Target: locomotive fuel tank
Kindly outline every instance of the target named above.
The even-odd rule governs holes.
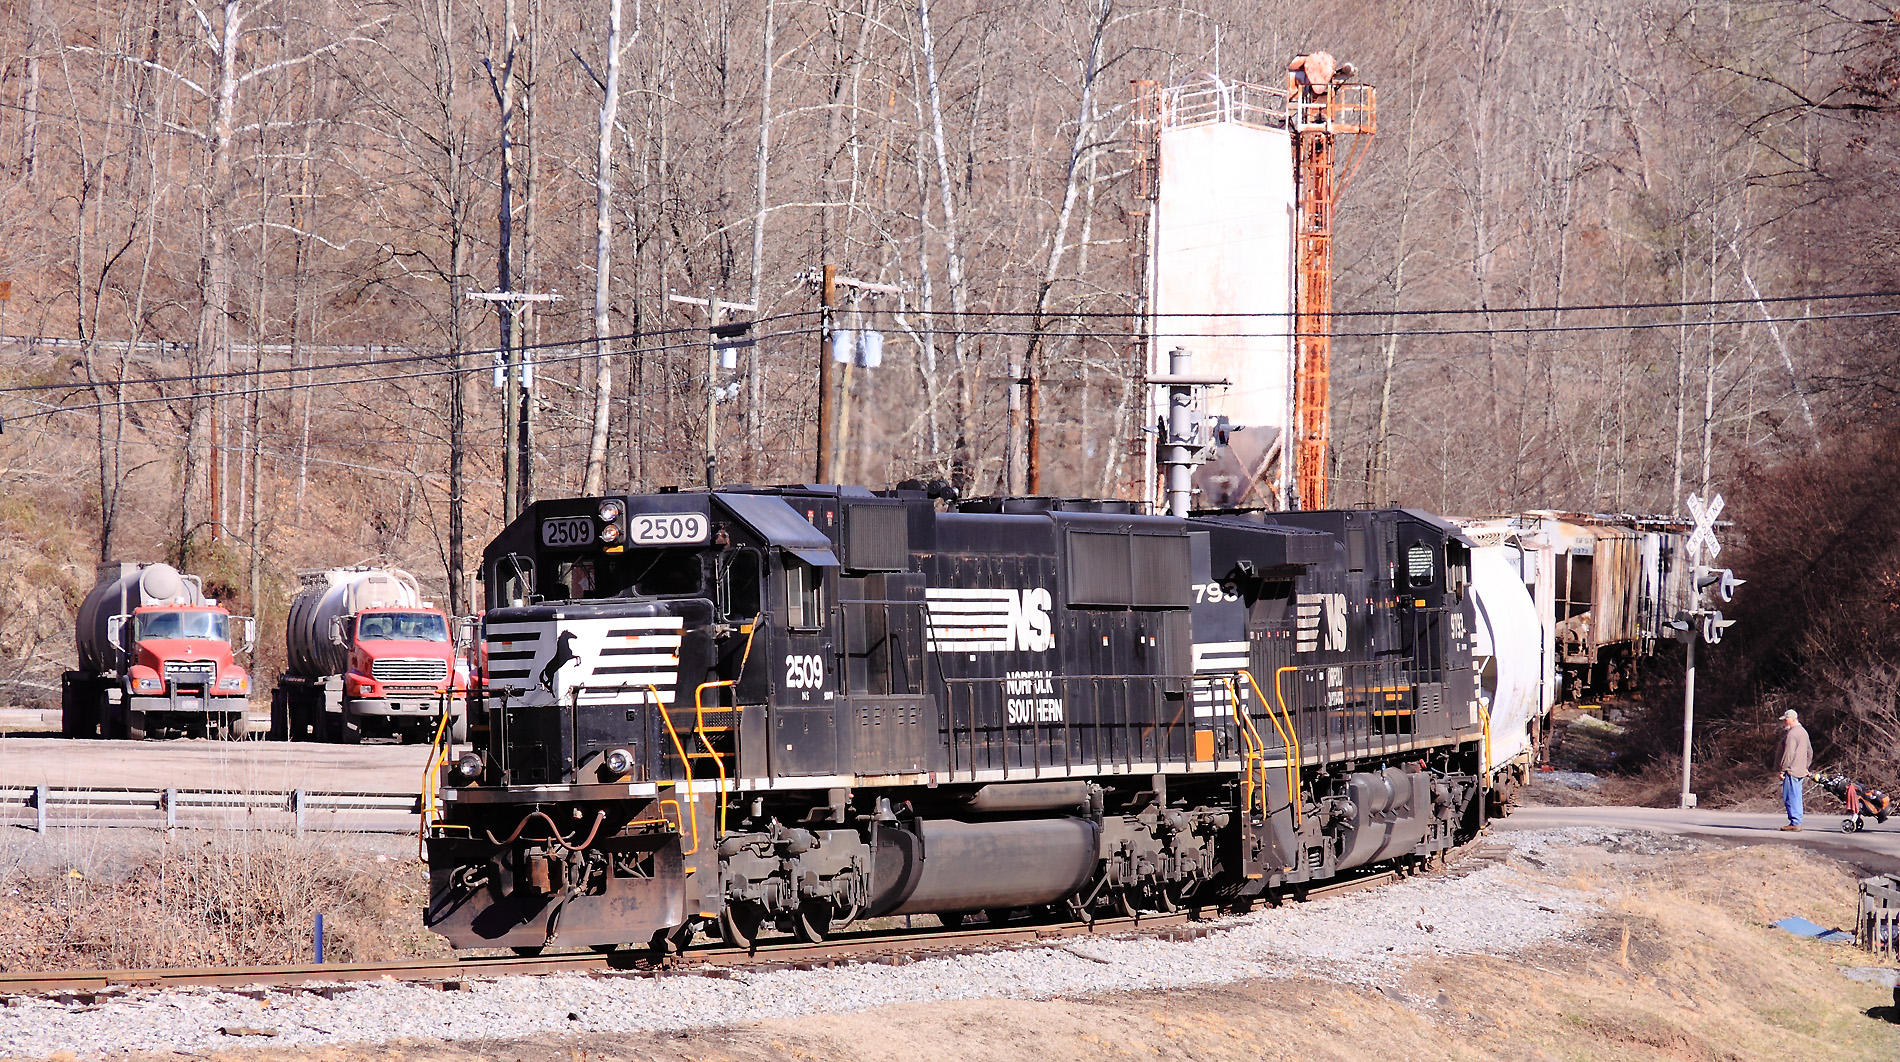
[[[1099,859],[1099,826],[1076,816],[979,822],[927,818],[916,823],[916,830],[878,829],[870,915],[959,912],[1050,904],[1077,892],[1089,881]]]

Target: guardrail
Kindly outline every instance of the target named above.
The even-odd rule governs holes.
[[[149,812],[155,821],[162,814],[164,829],[180,828],[180,812],[240,812],[285,815],[296,834],[301,835],[309,824],[309,816],[321,813],[337,816],[383,816],[386,824],[379,826],[371,822],[326,824],[326,829],[370,833],[410,833],[416,830],[415,824],[387,825],[388,818],[418,816],[422,808],[419,794],[331,792],[298,789],[285,792],[247,792],[195,789],[149,789],[94,787],[0,787],[0,814],[17,809],[34,813],[27,825],[43,835],[51,825],[103,825],[97,819],[81,813],[91,811],[121,811],[136,816]]]

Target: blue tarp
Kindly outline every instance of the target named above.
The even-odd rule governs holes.
[[[1801,917],[1789,917],[1773,923],[1772,927],[1777,928],[1797,936],[1832,943],[1851,943],[1854,939],[1852,934],[1843,930],[1825,928],[1816,923]]]

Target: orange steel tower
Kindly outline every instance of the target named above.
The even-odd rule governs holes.
[[[1362,160],[1365,147],[1376,126],[1376,93],[1370,86],[1349,82],[1355,71],[1350,64],[1336,64],[1330,54],[1318,52],[1296,56],[1289,65],[1287,79],[1288,123],[1293,135],[1296,172],[1297,228],[1295,238],[1295,443],[1294,464],[1295,504],[1302,509],[1324,509],[1330,504],[1327,463],[1330,434],[1330,342],[1332,306],[1332,224],[1337,198]]]

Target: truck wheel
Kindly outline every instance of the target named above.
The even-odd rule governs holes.
[[[268,740],[277,741],[289,741],[292,735],[290,720],[286,699],[281,690],[273,690],[271,702],[270,725],[268,733]]]
[[[76,703],[79,698],[70,698],[62,708],[61,731],[63,737],[72,738],[91,738],[97,736],[98,727],[90,705]]]
[[[251,724],[247,714],[243,710],[227,716],[227,721],[223,728],[223,736],[228,740],[240,741],[246,739],[251,730]]]
[[[345,744],[360,744],[363,738],[362,726],[343,715],[336,720],[328,735],[330,741]]]
[[[139,741],[145,740],[147,736],[147,713],[128,710],[123,713],[122,718],[125,729],[123,736],[128,740]]]

